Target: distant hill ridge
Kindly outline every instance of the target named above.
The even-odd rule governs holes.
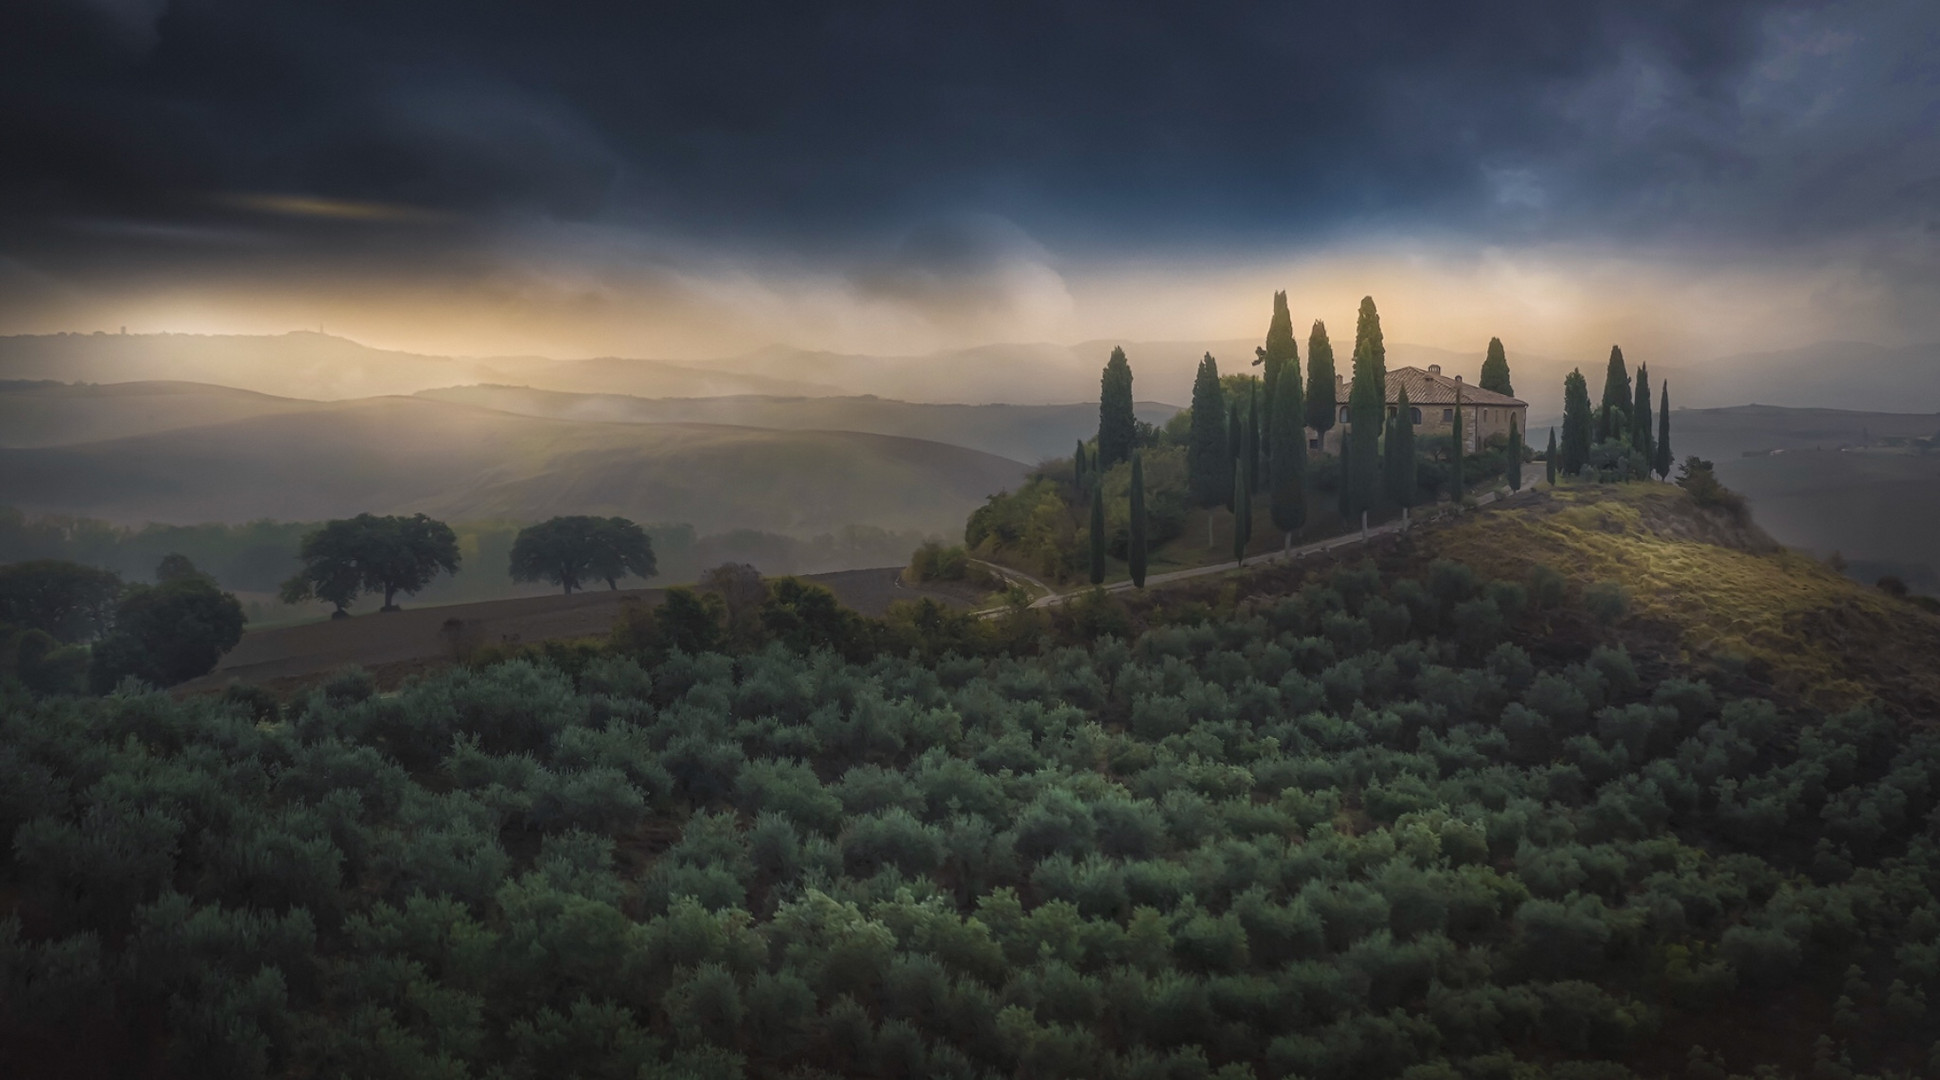
[[[743,528],[798,535],[833,531],[852,524],[954,535],[971,508],[1023,478],[1022,462],[935,441],[856,432],[786,431],[696,423],[625,424],[524,417],[473,405],[406,397],[385,397],[264,412],[193,426],[64,446],[0,450],[0,503],[38,512],[76,513],[124,522],[248,521],[263,517],[302,520],[369,512],[421,512],[461,520],[533,520],[564,513],[622,514],[648,521],[683,520],[708,533]]]

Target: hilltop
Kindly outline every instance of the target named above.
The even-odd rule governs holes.
[[[1850,579],[1817,560],[1779,546],[1750,520],[1698,506],[1687,493],[1669,484],[1561,487],[1538,493],[1515,506],[1466,516],[1421,538],[1420,555],[1460,560],[1484,575],[1526,581],[1538,565],[1555,570],[1579,594],[1603,585],[1620,586],[1626,612],[1607,633],[1641,652],[1657,652],[1667,663],[1729,677],[1744,675],[1819,709],[1837,710],[1871,699],[1888,703],[1903,716],[1940,716],[1940,615]]]

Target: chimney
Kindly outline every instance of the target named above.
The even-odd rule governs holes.
[[[1463,376],[1459,374],[1454,376],[1454,380],[1458,383],[1463,383]]]
[[[1438,364],[1430,364],[1427,369],[1430,374],[1438,376],[1441,374],[1441,366]]]
[[[1337,373],[1334,378],[1335,383],[1336,399],[1337,403],[1346,399],[1345,381],[1343,376]]]

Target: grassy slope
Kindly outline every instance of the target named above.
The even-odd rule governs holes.
[[[1017,482],[1024,468],[1014,461],[934,442],[846,432],[783,432],[702,424],[628,425],[552,421],[421,399],[389,398],[332,404],[307,411],[62,448],[0,451],[0,503],[130,521],[240,521],[266,517],[307,520],[359,512],[421,511],[454,520],[529,520],[562,513],[624,514],[645,521],[688,521],[704,532],[738,528],[814,533],[864,523],[890,529],[953,530],[984,496]]]
[[[1522,505],[1472,514],[1423,535],[1422,550],[1466,562],[1488,576],[1522,578],[1539,562],[1561,572],[1576,589],[1613,580],[1627,589],[1632,631],[1667,633],[1686,661],[1722,660],[1818,706],[1837,707],[1874,696],[1913,716],[1940,713],[1940,618],[1852,581],[1804,555],[1779,549],[1760,533],[1698,508],[1682,490],[1669,485],[1636,484],[1607,487],[1569,487],[1532,496]]]

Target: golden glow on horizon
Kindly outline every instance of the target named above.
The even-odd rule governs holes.
[[[1501,336],[1512,352],[1577,364],[1599,364],[1613,342],[1639,357],[1685,364],[1719,355],[1867,336],[1857,328],[1891,325],[1877,316],[1883,302],[1850,265],[1702,266],[1579,250],[1434,252],[1395,250],[1333,251],[1285,261],[1238,264],[1148,262],[1082,269],[1035,262],[1005,271],[1005,286],[981,291],[974,303],[883,295],[839,274],[737,266],[694,273],[614,271],[511,262],[473,276],[304,275],[84,291],[71,289],[0,307],[0,333],[37,333],[127,326],[131,332],[264,333],[322,329],[377,347],[444,355],[622,356],[687,360],[730,355],[777,343],[828,351],[910,355],[987,343],[1258,339],[1266,329],[1271,291],[1286,288],[1300,338],[1313,318],[1325,319],[1337,344],[1351,340],[1359,298],[1375,296],[1388,340],[1478,353],[1490,336]]]

